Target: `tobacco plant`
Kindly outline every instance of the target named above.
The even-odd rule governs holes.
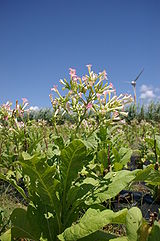
[[[26,195],[21,188],[17,186],[11,176],[8,177],[1,174],[0,177],[14,185],[28,202],[29,203],[27,210],[23,209],[15,209],[11,216],[12,225],[11,232],[11,238],[27,238],[38,241],[41,238],[48,240],[57,240],[57,235],[63,232],[65,228],[70,227],[72,223],[77,221],[83,212],[89,207],[94,206],[96,208],[104,208],[99,204],[114,197],[132,181],[135,177],[135,173],[128,171],[122,171],[115,173],[113,172],[109,173],[103,178],[93,175],[91,170],[86,176],[81,175],[82,168],[88,164],[89,164],[86,145],[81,140],[75,139],[67,146],[61,150],[61,153],[57,162],[52,165],[49,164],[45,154],[36,154],[31,156],[27,153],[23,152],[21,157],[19,160],[19,164],[22,168],[22,172],[26,183]]]

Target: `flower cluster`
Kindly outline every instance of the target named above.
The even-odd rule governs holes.
[[[12,103],[9,101],[8,100],[6,104],[2,104],[0,107],[0,119],[1,123],[6,124],[4,125],[8,124],[8,121],[11,120],[13,121],[14,120],[15,125],[19,128],[23,127],[24,125],[25,124],[21,121],[18,121],[18,118],[22,118],[24,114],[25,111],[29,111],[30,110],[25,108],[29,105],[27,98],[22,98],[22,104],[19,104],[17,100],[16,103],[15,108],[10,108],[12,107]]]
[[[115,114],[111,115],[111,119],[117,118],[118,114],[127,115],[123,110],[125,105],[133,101],[132,97],[128,94],[117,96],[116,91],[112,83],[108,83],[107,74],[105,70],[97,74],[92,71],[92,65],[87,65],[88,70],[88,74],[84,75],[81,77],[77,76],[75,69],[71,68],[69,69],[70,81],[60,79],[60,84],[62,84],[62,90],[65,90],[65,96],[62,96],[59,91],[57,86],[53,86],[50,91],[54,91],[58,96],[53,99],[52,93],[50,96],[51,101],[54,111],[54,116],[56,117],[60,114],[62,115],[66,113],[72,116],[75,115],[77,116],[77,121],[78,125],[86,118],[89,111],[91,111],[95,116],[99,116],[99,118],[104,119],[107,113],[118,113],[115,118]]]

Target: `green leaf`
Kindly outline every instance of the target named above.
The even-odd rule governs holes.
[[[1,179],[9,183],[15,188],[16,188],[16,189],[22,196],[26,201],[27,199],[26,195],[24,191],[21,187],[17,185],[16,180],[15,180],[11,177],[6,175],[6,176],[0,173],[0,179]]]
[[[56,206],[58,206],[58,200],[56,196],[57,185],[58,186],[59,185],[59,181],[54,177],[56,173],[56,166],[49,166],[46,162],[45,157],[44,159],[35,155],[29,158],[29,156],[24,153],[23,154],[24,161],[23,159],[19,162],[22,166],[24,174],[25,175],[29,176],[30,179],[29,190],[31,194],[31,198],[35,195],[39,196],[41,200],[44,204],[49,205],[56,209]]]
[[[149,166],[143,170],[139,170],[136,176],[135,181],[144,181],[153,185],[160,185],[160,172],[154,169],[154,165],[151,165]]]
[[[149,233],[148,241],[156,241],[160,240],[160,223],[156,221],[155,221],[150,234]]]
[[[126,226],[127,236],[129,241],[137,241],[138,239],[138,230],[139,230],[142,223],[142,215],[141,210],[136,207],[132,207],[134,208],[131,208],[128,212],[126,216]]]
[[[127,237],[123,236],[125,237],[120,237],[108,240],[111,241],[129,241]]]
[[[56,166],[50,166],[47,164],[45,156],[43,157],[35,155],[29,158],[28,154],[27,157],[27,161],[26,158],[26,154],[25,157],[23,152],[23,156],[25,160],[21,159],[20,163],[22,166],[23,170],[23,174],[28,176],[29,178],[29,186],[28,186],[30,198],[35,204],[39,199],[42,204],[43,202],[43,207],[48,206],[52,208],[52,212],[54,212],[55,210],[57,222],[60,231],[61,227],[60,214],[61,204],[57,193],[59,190],[60,182],[54,177],[57,173],[57,171]]]
[[[98,159],[101,164],[103,164],[104,169],[106,169],[108,166],[107,154],[107,150],[105,149],[103,149],[99,151],[98,154]]]
[[[126,165],[130,160],[132,154],[132,150],[129,148],[127,148],[121,147],[119,152],[121,157],[121,161],[120,159],[121,164]]]
[[[105,231],[96,231],[96,232],[89,235],[88,236],[78,240],[81,241],[94,241],[92,240],[97,241],[109,241],[116,237],[115,235],[108,233],[103,232]]]
[[[119,152],[115,149],[117,148],[112,147],[112,151],[115,159],[115,162],[120,162],[120,157]]]
[[[46,240],[55,240],[59,231],[58,223],[56,217],[55,213],[50,213],[52,212],[51,208],[37,202],[36,207],[29,205],[27,209],[27,210],[22,209],[18,208],[13,211],[11,215],[11,219],[12,229],[11,233],[12,235],[12,239],[15,238],[27,238],[36,241],[48,239]]]
[[[96,149],[98,146],[98,138],[95,132],[93,134],[92,132],[92,136],[91,134],[87,139],[88,140],[84,140],[84,142],[85,146],[89,149]]]
[[[110,210],[106,210],[102,211],[93,209],[89,208],[91,209],[88,209],[82,218],[81,218],[79,223],[71,226],[71,227],[66,229],[62,234],[58,235],[58,238],[62,241],[74,241],[79,239],[84,238],[93,233],[94,233],[105,226],[106,225],[110,223],[115,223],[120,224],[125,223],[126,213],[127,213],[127,209],[114,213],[114,212]]]
[[[118,195],[120,191],[126,188],[135,178],[137,171],[133,171],[121,170],[123,171],[115,172],[111,172],[107,173],[97,189],[95,189],[91,197],[87,199],[85,203],[88,205],[99,203],[101,203]]]
[[[84,164],[86,159],[86,148],[83,142],[82,141],[77,139],[78,140],[73,140],[66,148],[62,150],[61,155],[61,161],[60,170],[62,174],[64,190],[64,193],[66,193],[68,189],[69,189],[72,182],[78,175],[78,172],[82,170]]]
[[[32,222],[32,226],[30,222],[30,221],[27,216],[27,211],[23,209],[19,208],[16,208],[11,215],[11,220],[13,227],[11,230],[11,235],[13,240],[15,239],[24,238],[28,238],[37,241],[39,241],[40,236],[41,232],[40,227],[38,229],[38,225],[35,224],[37,223]],[[32,221],[34,218],[34,216],[32,216]]]
[[[3,234],[0,236],[0,241],[11,241],[11,229],[8,230]]]

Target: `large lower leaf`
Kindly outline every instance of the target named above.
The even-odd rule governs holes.
[[[62,241],[74,241],[88,236],[102,228],[106,225],[110,223],[115,223],[120,224],[125,223],[126,213],[127,213],[127,209],[114,213],[114,212],[110,210],[106,210],[102,211],[89,208],[87,211],[81,219],[79,223],[70,227],[71,228],[67,228],[62,234],[58,235],[58,238]]]
[[[59,181],[55,178],[56,170],[56,166],[49,166],[46,161],[45,158],[37,156],[29,156],[28,154],[24,153],[22,154],[23,158],[20,162],[22,166],[23,170],[23,174],[28,176],[30,181],[29,186],[29,190],[31,194],[31,198],[32,200],[32,195],[37,195],[41,200],[44,204],[51,206],[55,209],[57,209],[58,203],[58,199],[56,196],[56,192],[58,184],[59,186]]]
[[[30,220],[29,219],[27,216],[27,211],[23,209],[19,208],[18,208],[14,210],[11,216],[11,221],[13,226],[11,230],[11,232],[12,240],[17,239],[24,238],[28,238],[37,241],[39,240],[41,232],[41,228],[38,226],[37,221],[38,220],[34,219],[34,215],[32,216],[32,220]],[[30,221],[31,221],[33,222],[31,223]]]
[[[107,174],[101,182],[98,188],[93,192],[92,196],[91,196],[86,200],[86,204],[89,205],[97,203],[101,203],[118,195],[120,191],[124,189],[135,179],[137,171],[133,171],[121,170],[123,171],[115,172],[111,172]]]
[[[49,207],[43,205],[37,204],[36,207],[29,205],[27,209],[27,210],[22,209],[18,208],[13,211],[11,215],[11,220],[12,228],[11,230],[12,240],[21,238],[25,238],[30,239],[35,241],[44,240],[56,240],[57,234],[59,233],[58,229],[58,225],[56,217],[54,213],[51,213],[52,210],[48,208]]]
[[[82,168],[86,159],[86,147],[82,141],[77,139],[78,140],[73,140],[66,148],[62,150],[61,155],[61,164],[60,168],[62,175],[63,179],[63,183],[64,193],[68,192],[67,191],[70,187],[71,182],[77,177],[79,170],[80,172]]]
[[[52,212],[56,213],[57,222],[59,225],[59,231],[61,230],[60,215],[60,207],[61,209],[60,201],[58,198],[57,193],[56,193],[60,184],[60,182],[55,178],[56,172],[57,174],[56,166],[50,166],[47,164],[45,156],[35,156],[37,155],[31,156],[26,153],[21,154],[23,158],[20,162],[22,166],[24,175],[27,175],[29,178],[29,187],[28,185],[30,198],[36,205],[37,200],[38,198],[42,204],[43,202],[43,206],[48,206],[52,208]]]

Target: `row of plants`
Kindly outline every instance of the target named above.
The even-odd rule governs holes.
[[[87,65],[88,73],[81,78],[77,76],[75,69],[70,69],[70,80],[60,80],[62,91],[55,86],[51,90],[54,94],[50,94],[50,98],[53,109],[52,126],[44,120],[29,119],[28,101],[24,98],[22,104],[17,103],[13,108],[10,102],[0,107],[0,179],[11,184],[21,195],[27,205],[22,208],[17,208],[11,213],[9,230],[5,231],[2,224],[0,240],[18,240],[23,238],[35,241],[70,240],[92,240],[96,241],[105,240],[129,241],[144,240],[156,240],[160,232],[160,225],[156,217],[149,223],[143,218],[139,207],[134,207],[114,212],[111,208],[111,203],[123,189],[128,189],[135,182],[145,181],[147,185],[159,190],[160,180],[159,167],[160,145],[159,127],[144,123],[137,126],[137,122],[128,125],[124,117],[126,117],[125,106],[132,102],[132,97],[127,95],[117,96],[113,85],[108,83],[107,75],[105,71],[98,74],[92,72],[91,65]],[[144,169],[129,170],[127,165],[132,155],[138,151],[142,163],[149,158],[151,164]],[[122,236],[112,234],[102,229],[109,224],[123,224],[126,228],[126,235]],[[3,209],[0,215],[0,224],[3,223]],[[68,121],[62,122],[62,116],[68,116]],[[61,95],[63,90],[66,95]],[[70,122],[71,118],[75,121]],[[137,134],[132,136],[133,132]]]

